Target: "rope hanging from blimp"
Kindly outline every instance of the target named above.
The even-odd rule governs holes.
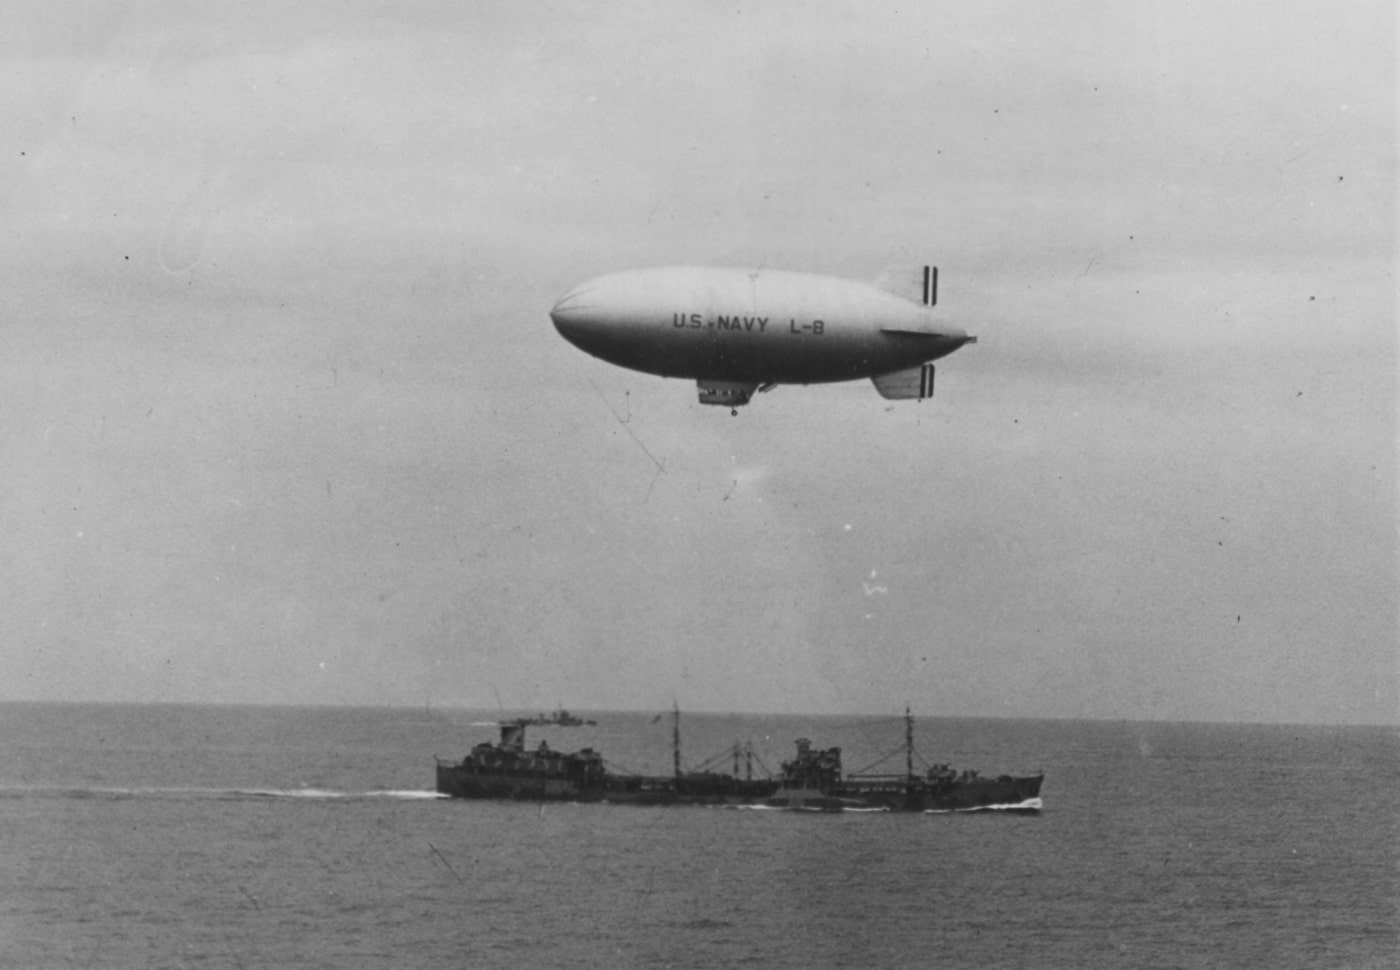
[[[648,500],[656,482],[666,470],[664,465],[646,446],[629,426],[630,414],[624,419],[611,404],[596,383],[590,378],[589,382],[599,397],[618,423],[656,467],[657,471],[648,488],[644,503]]]

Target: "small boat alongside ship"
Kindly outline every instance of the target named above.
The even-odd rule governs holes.
[[[733,773],[681,770],[679,712],[673,714],[673,774],[648,776],[612,770],[599,752],[589,748],[567,753],[553,750],[543,741],[532,751],[525,746],[526,727],[540,722],[532,717],[500,721],[498,741],[478,743],[460,762],[437,759],[436,786],[438,793],[461,799],[600,802],[647,805],[709,805],[823,811],[940,812],[994,810],[1022,813],[1039,812],[1043,774],[983,776],[972,770],[957,771],[945,764],[932,765],[920,774],[914,771],[913,717],[905,710],[905,772],[901,774],[844,773],[840,747],[816,749],[808,738],[797,739],[795,756],[772,778],[752,778],[751,760],[743,778],[739,771],[739,750],[735,748]]]

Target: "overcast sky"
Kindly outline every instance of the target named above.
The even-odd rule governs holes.
[[[0,15],[0,247],[7,269],[0,293],[0,660],[0,698],[537,707],[877,713],[1322,722],[1400,722],[1397,665],[1396,13],[1391,2],[854,4],[486,4],[9,3]],[[571,286],[604,271],[675,262],[783,268],[872,280],[889,263],[940,265],[940,307],[980,340],[941,362],[935,400],[885,402],[868,383],[777,388],[734,416],[697,403],[694,385],[619,370],[578,352],[555,334],[546,311]]]

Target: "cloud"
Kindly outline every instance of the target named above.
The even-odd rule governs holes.
[[[1375,720],[1393,712],[1395,402],[1393,53],[1388,8],[1242,7],[1088,7],[1072,20],[1023,4],[983,11],[670,7],[612,13],[417,5],[411,11],[259,5],[230,11],[150,4],[91,8],[76,32],[31,8],[8,41],[18,80],[0,99],[23,153],[0,160],[11,282],[4,294],[0,451],[14,479],[0,511],[11,545],[4,630],[22,696],[419,703],[425,694],[482,703],[654,706],[676,693],[687,707],[859,711],[920,697],[947,713]],[[734,418],[697,405],[691,386],[608,368],[557,340],[545,312],[558,293],[595,272],[651,262],[769,265],[871,279],[885,264],[930,260],[944,269],[940,308],[981,339],[940,365],[936,401],[890,407],[866,385],[776,389]],[[1361,645],[1339,665],[1335,643]]]

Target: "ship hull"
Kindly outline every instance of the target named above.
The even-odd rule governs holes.
[[[439,762],[437,767],[436,788],[439,793],[455,798],[491,800],[548,801],[598,801],[601,797],[601,791],[595,787],[581,785],[567,779],[484,773],[465,770],[459,766]]]
[[[1012,777],[1007,776],[930,786],[926,784],[864,784],[854,781],[827,788],[788,786],[776,781],[743,781],[725,775],[683,779],[608,775],[588,785],[567,779],[476,771],[441,761],[437,767],[437,791],[457,799],[492,800],[594,802],[648,806],[698,805],[771,808],[810,811],[948,812],[986,810],[1033,813],[1041,808],[1039,796],[1043,776]]]
[[[877,811],[930,813],[987,810],[1034,813],[1042,808],[1039,796],[1043,775],[1021,777],[1001,776],[995,779],[981,779],[932,785],[917,780],[913,783],[882,783],[863,784],[856,780],[825,788],[784,787],[763,801],[764,807],[812,811]]]
[[[682,778],[606,775],[582,783],[567,778],[547,777],[521,772],[500,773],[447,762],[438,761],[436,775],[436,789],[441,794],[460,799],[491,800],[599,802],[640,805],[741,805],[758,803],[779,789],[778,782],[738,780],[730,776],[714,775]]]

